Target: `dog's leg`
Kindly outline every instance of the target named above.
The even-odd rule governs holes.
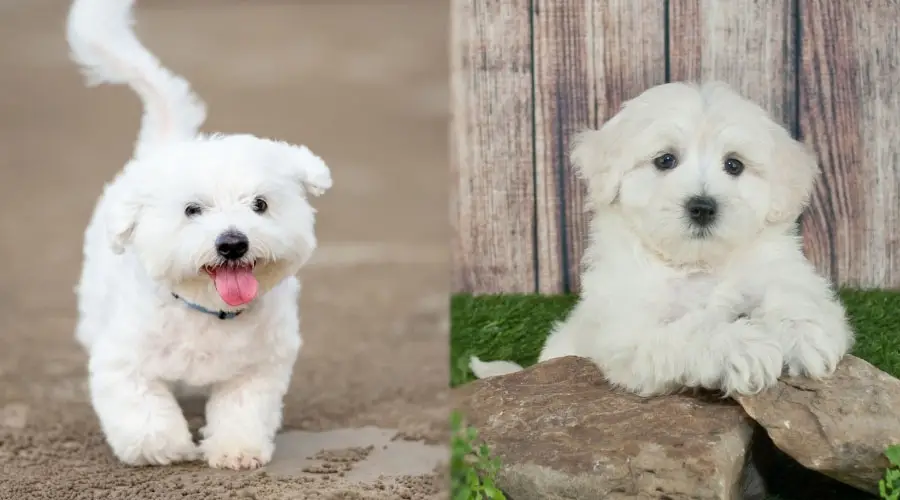
[[[711,373],[719,373],[720,380],[711,386],[704,378],[687,379],[684,385],[721,389],[726,395],[739,394],[754,394],[775,385],[783,370],[783,353],[779,342],[759,324],[746,317],[741,317],[714,329],[711,333],[708,346],[700,349],[695,361],[698,374],[707,376]]]
[[[842,306],[824,285],[819,291],[796,284],[774,284],[768,291],[761,307],[753,313],[753,318],[762,323],[781,342],[788,374],[822,378],[832,374],[842,358],[853,346],[853,333]]]
[[[283,398],[290,382],[293,360],[289,363],[283,362],[258,368],[251,372],[214,386],[206,408],[206,425],[201,431],[204,437],[201,448],[210,466],[216,468],[243,469],[254,469],[269,463],[274,451],[274,437],[281,425]]]
[[[644,396],[656,395],[674,391],[682,387],[699,387],[723,390],[727,393],[753,393],[775,384],[782,368],[781,348],[776,339],[745,318],[733,320],[731,308],[722,309],[712,305],[692,311],[670,323],[653,325],[625,313],[617,318],[607,318],[603,336],[598,337],[591,350],[591,356],[598,364],[610,382]]]
[[[177,462],[199,459],[199,451],[194,442],[180,407],[165,382],[145,379],[134,365],[123,359],[113,359],[100,355],[92,356],[89,365],[91,399],[107,441],[118,459],[129,465],[164,465]]]

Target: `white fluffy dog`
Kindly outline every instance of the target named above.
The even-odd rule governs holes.
[[[267,463],[273,454],[275,434],[281,423],[282,402],[301,343],[297,305],[299,283],[294,276],[315,249],[314,212],[306,199],[331,187],[330,169],[307,148],[246,135],[200,135],[197,130],[205,118],[205,108],[183,79],[168,72],[140,43],[131,31],[131,0],[75,0],[69,15],[67,34],[73,57],[95,82],[126,83],[140,96],[145,110],[133,158],[105,189],[85,233],[84,264],[78,291],[79,319],[76,336],[89,352],[90,395],[107,441],[120,461],[131,465],[162,464],[204,458],[210,466],[236,469],[255,468]],[[195,444],[173,391],[200,389],[209,395],[201,444]]]
[[[598,131],[586,131],[576,139],[571,158],[587,183],[592,213],[589,247],[584,260],[581,299],[568,318],[556,327],[545,343],[540,361],[572,354],[593,359],[610,382],[646,397],[695,386],[722,390],[727,394],[757,392],[775,384],[783,370],[816,378],[829,376],[854,341],[843,309],[831,287],[804,256],[795,221],[806,206],[819,171],[815,158],[759,107],[718,82],[697,86],[674,82],[651,88],[627,104]],[[478,378],[520,370],[520,366],[507,362],[483,362],[473,357],[471,367]]]

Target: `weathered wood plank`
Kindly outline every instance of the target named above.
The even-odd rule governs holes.
[[[896,132],[900,127],[900,55],[896,49],[900,40],[900,27],[897,23],[900,7],[892,0],[873,0],[857,3],[822,0],[800,0],[800,17],[804,39],[800,83],[800,127],[819,155],[823,174],[813,198],[812,206],[803,220],[803,232],[806,252],[819,269],[842,286],[900,288],[900,191],[900,136]]]
[[[575,183],[568,162],[569,141],[574,132],[596,125],[594,105],[594,52],[592,48],[593,15],[592,0],[535,0],[533,9],[535,101],[535,165],[537,280],[539,293],[563,293],[568,291],[568,270],[574,263],[570,263],[567,248],[568,235],[566,194]]]
[[[744,96],[758,103],[771,113],[773,117],[792,131],[796,131],[797,81],[796,54],[797,56],[794,4],[794,0],[746,0],[739,2],[722,2],[718,0],[671,0],[669,6],[670,81],[699,81],[720,80],[728,83]]]
[[[530,0],[453,0],[451,38],[453,121],[451,128],[451,160],[455,177],[455,190],[452,196],[455,222],[452,250],[454,269],[453,290],[473,293],[534,292],[535,288],[532,71],[530,24]]]
[[[593,107],[588,113],[596,121],[590,125],[596,127],[618,112],[623,102],[636,96],[648,88],[666,82],[665,2],[653,0],[593,0],[591,4],[590,53],[587,57],[592,61],[594,86],[590,88],[590,100]],[[586,197],[585,185],[576,178],[567,159],[561,166],[565,221],[565,251],[567,255],[568,291],[579,292],[581,265],[588,238],[588,214],[584,212]]]

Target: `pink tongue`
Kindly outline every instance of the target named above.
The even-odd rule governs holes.
[[[231,306],[237,306],[245,304],[253,300],[256,296],[258,292],[258,282],[248,267],[239,267],[235,268],[227,267],[219,267],[214,274],[214,283],[217,291],[224,302]]]

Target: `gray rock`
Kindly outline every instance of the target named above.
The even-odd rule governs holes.
[[[765,428],[775,445],[802,465],[862,490],[877,493],[877,484],[889,462],[882,454],[889,445],[900,443],[900,418],[897,413],[900,403],[900,381],[859,358],[847,355],[832,377],[819,381],[798,377],[784,377],[775,388],[754,396],[740,396],[736,398],[750,416]]]
[[[516,500],[606,499],[731,500],[741,498],[741,480],[752,431],[752,423],[736,403],[717,399],[678,395],[647,399],[615,390],[605,383],[597,367],[586,358],[568,357],[544,362],[517,373],[475,381],[456,390],[457,406],[503,462],[503,469],[498,478],[499,485]]]

